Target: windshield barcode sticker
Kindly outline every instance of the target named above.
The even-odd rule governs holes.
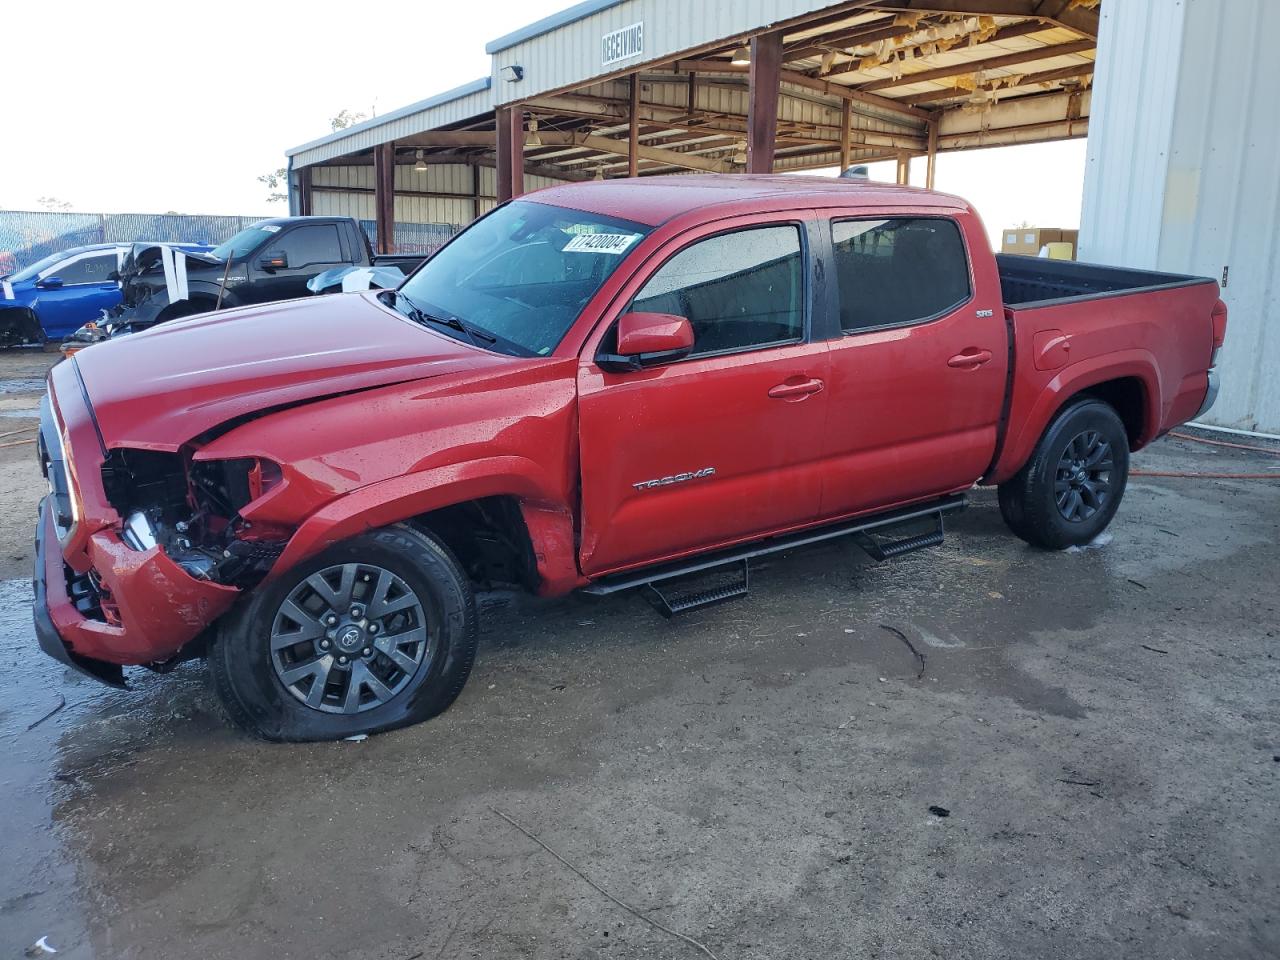
[[[638,238],[638,234],[616,234],[595,233],[591,234],[580,234],[572,238],[568,244],[563,248],[563,252],[598,253],[613,255],[621,255]]]

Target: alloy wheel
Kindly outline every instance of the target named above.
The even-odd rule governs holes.
[[[1089,519],[1106,504],[1109,497],[1113,464],[1111,445],[1099,431],[1087,430],[1075,436],[1066,446],[1057,465],[1054,489],[1055,502],[1061,515],[1068,521],[1081,522]]]
[[[425,664],[428,668],[434,651],[422,600],[404,580],[389,570],[372,564],[346,563],[316,571],[293,588],[276,611],[270,636],[270,657],[275,674],[287,691],[307,707],[328,713],[353,714],[372,709],[393,699]]]

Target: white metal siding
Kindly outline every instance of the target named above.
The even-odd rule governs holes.
[[[758,32],[761,28],[816,10],[832,6],[831,0],[736,0],[729,2],[691,2],[687,0],[630,0],[492,54],[493,100],[497,103],[511,102],[551,90],[578,85],[597,77],[675,54],[724,38]],[[635,58],[603,66],[601,41],[605,34],[638,22],[644,23],[643,52]],[[502,67],[517,64],[525,70],[523,80],[509,83],[500,76]]]
[[[391,119],[366,121],[342,136],[331,139],[325,138],[297,149],[291,154],[294,167],[316,164],[427,130],[489,114],[493,111],[492,92],[487,88],[413,112],[405,112]]]
[[[1080,247],[1083,259],[1222,278],[1223,267],[1229,267],[1229,282],[1222,295],[1229,308],[1228,339],[1219,363],[1221,393],[1206,422],[1280,433],[1280,267],[1280,135],[1274,98],[1280,89],[1280,4],[1270,0],[1126,0],[1103,6],[1098,79],[1092,110]]]
[[[471,195],[474,186],[472,168],[464,164],[431,164],[425,173],[417,173],[412,166],[400,164],[395,170],[395,218],[397,223],[439,223],[460,225],[471,222],[476,207]],[[374,171],[372,165],[317,166],[312,171],[313,194],[313,212],[317,215],[351,216],[364,220],[374,220],[376,216],[374,196]],[[496,173],[491,167],[480,167],[480,214],[496,206]],[[541,176],[525,175],[525,192],[564,182]],[[418,196],[419,193],[454,194],[459,196]]]

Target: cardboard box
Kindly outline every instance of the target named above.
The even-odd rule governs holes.
[[[1065,229],[1061,231],[1061,241],[1066,242],[1071,244],[1071,254],[1070,259],[1074,260],[1078,259],[1078,237],[1079,231],[1076,229]]]
[[[1026,227],[1028,228],[1007,228],[1002,233],[1001,252],[1029,256],[1037,256],[1041,248],[1047,243],[1061,241],[1063,231],[1058,228]]]

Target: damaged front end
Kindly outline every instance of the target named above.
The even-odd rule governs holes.
[[[122,518],[121,540],[134,550],[145,551],[158,548],[194,579],[245,589],[260,581],[284,549],[288,532],[255,529],[239,512],[271,489],[282,478],[278,464],[253,458],[201,462],[192,459],[190,451],[171,453],[116,448],[101,467],[104,494]]]
[[[224,266],[224,261],[204,250],[187,245],[164,243],[135,243],[126,256],[117,275],[121,289],[121,302],[109,310],[103,310],[100,318],[85,324],[67,338],[62,345],[63,356],[69,356],[89,345],[114,337],[146,329],[162,321],[162,314],[172,306],[190,298],[188,271]]]
[[[51,492],[42,502],[37,537],[35,625],[42,648],[56,658],[107,683],[121,684],[123,665],[144,665],[161,671],[204,652],[207,629],[247,590],[266,575],[285,546],[290,531],[244,520],[240,510],[267,494],[281,480],[280,467],[262,459],[197,460],[195,443],[176,452],[115,448],[103,454],[92,417],[78,395],[62,409],[54,406],[51,395],[44,400],[38,451]]]

